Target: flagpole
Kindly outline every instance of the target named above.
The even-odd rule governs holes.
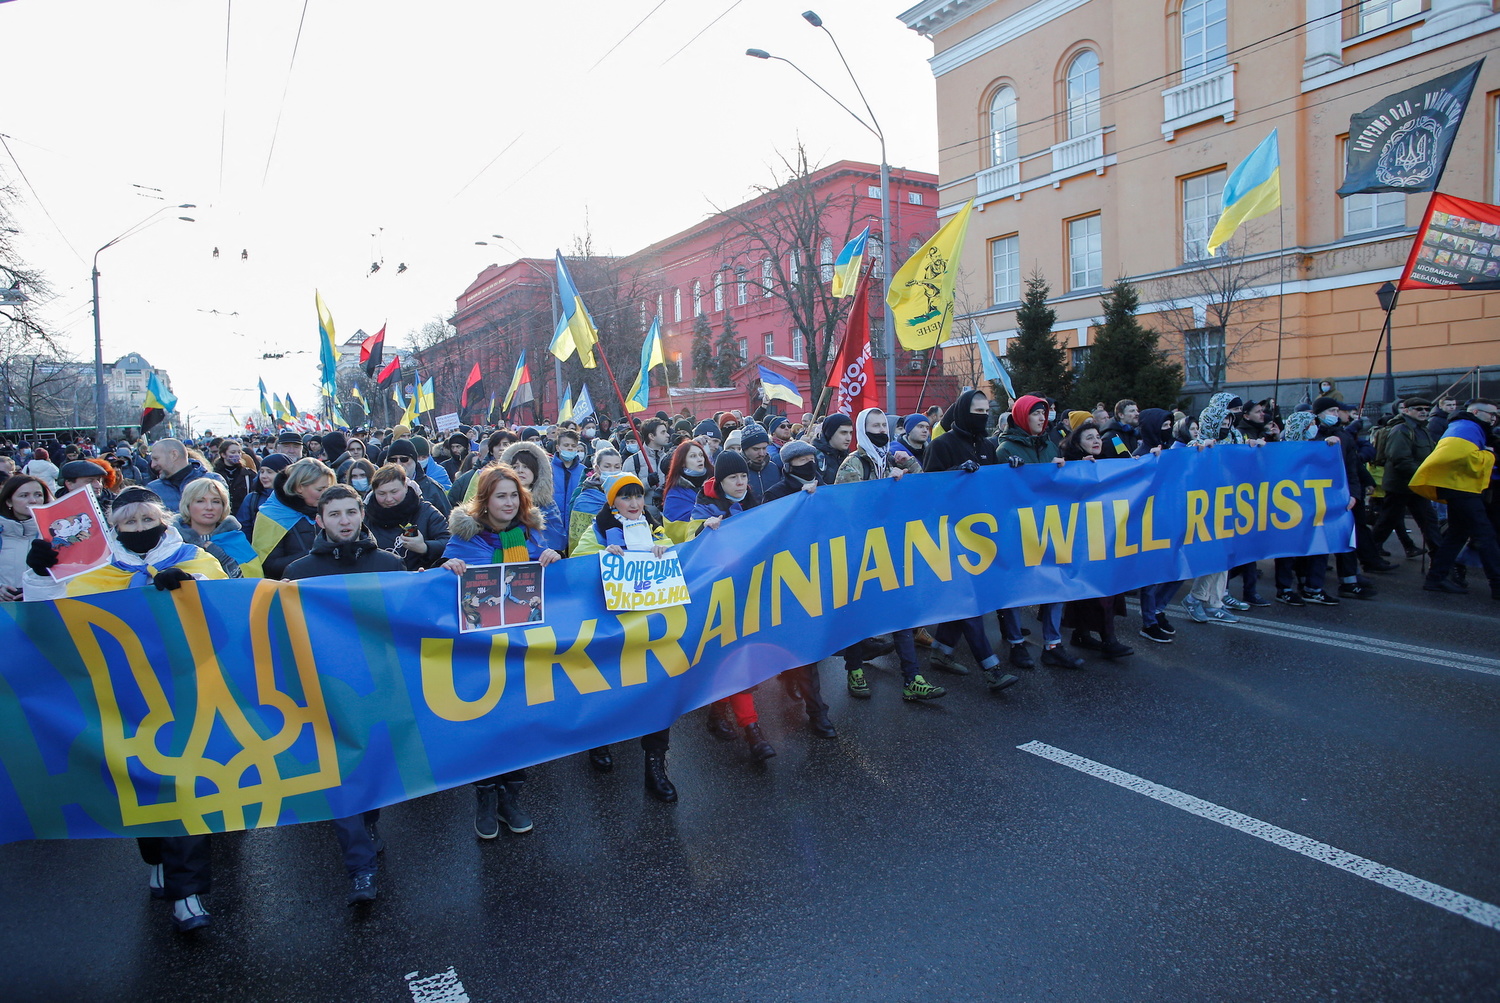
[[[655,473],[648,451],[637,424],[629,420],[630,413],[626,405],[624,396],[613,374],[602,345],[602,339],[597,339],[593,347],[603,365],[610,383],[616,393],[626,425],[632,432],[639,446],[640,452],[647,467],[648,473]]]
[[[1278,218],[1280,233],[1278,257],[1278,330],[1275,376],[1272,396],[1274,409],[1279,413],[1279,389],[1283,350],[1284,328],[1284,291],[1286,263],[1285,256],[1284,205],[1278,202]]]

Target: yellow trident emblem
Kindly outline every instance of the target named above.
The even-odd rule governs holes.
[[[250,621],[257,703],[281,715],[281,728],[263,737],[249,720],[223,674],[215,652],[197,586],[189,582],[171,595],[192,657],[196,690],[191,727],[182,754],[165,753],[158,743],[159,736],[183,708],[172,708],[136,634],[124,621],[81,600],[59,600],[56,604],[86,667],[98,703],[104,753],[125,826],[180,821],[190,834],[212,831],[204,816],[220,811],[225,830],[245,828],[245,807],[260,804],[257,826],[275,825],[284,798],[340,785],[338,758],[297,587],[262,581],[252,597]],[[107,634],[124,653],[132,679],[148,711],[132,728],[126,724],[97,632]],[[301,705],[278,685],[271,644],[271,613],[278,600],[290,639],[296,680],[304,697]],[[304,734],[309,728],[316,746],[316,771],[283,777],[277,759]],[[222,723],[240,749],[222,763],[205,756],[211,733]],[[136,782],[151,784],[156,777],[174,781],[175,797],[158,803],[140,804]],[[206,780],[213,790],[199,794],[199,780]],[[258,775],[250,785],[244,782],[251,769]]]

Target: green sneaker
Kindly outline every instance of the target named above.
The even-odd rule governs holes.
[[[945,688],[927,683],[921,675],[915,675],[911,681],[904,686],[902,695],[904,700],[911,701],[929,700],[939,698],[947,694]]]
[[[867,698],[872,694],[862,666],[847,671],[847,684],[850,695],[857,697]]]

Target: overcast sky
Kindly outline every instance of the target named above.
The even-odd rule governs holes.
[[[88,263],[95,249],[166,203],[147,200],[133,184],[159,189],[170,203],[195,203],[101,254],[101,314],[106,362],[134,349],[170,372],[181,404],[200,430],[227,427],[226,405],[242,417],[255,409],[257,375],[307,409],[317,402],[315,287],[334,314],[339,338],[389,322],[390,344],[435,315],[451,316],[455,297],[486,264],[565,248],[588,226],[600,251],[624,254],[675,232],[769,180],[777,154],[804,140],[816,162],[879,159],[875,139],[786,65],[743,56],[749,46],[788,57],[856,109],[859,102],[830,42],[798,16],[810,1],[836,35],[887,133],[891,164],[935,172],[937,157],[929,42],[896,19],[912,0],[563,0],[540,5],[491,0],[308,0],[294,68],[288,73],[304,0],[232,0],[226,77],[226,0],[18,0],[0,5],[0,85],[7,96],[0,126],[35,195],[0,150],[0,174],[24,198],[16,213],[28,262],[45,270],[58,295],[42,312],[82,359],[93,357]],[[494,232],[515,242],[500,248],[473,245]],[[267,352],[304,352],[265,362]]]

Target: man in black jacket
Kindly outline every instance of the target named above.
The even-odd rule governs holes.
[[[293,581],[322,576],[405,570],[403,560],[381,549],[364,526],[364,507],[359,495],[347,485],[333,485],[319,497],[316,521],[318,528],[310,553],[292,562],[285,572],[286,578]],[[371,809],[363,814],[332,820],[352,885],[347,901],[349,905],[372,902],[377,898],[376,874],[378,869],[378,855],[385,849],[375,829],[380,809]]]

